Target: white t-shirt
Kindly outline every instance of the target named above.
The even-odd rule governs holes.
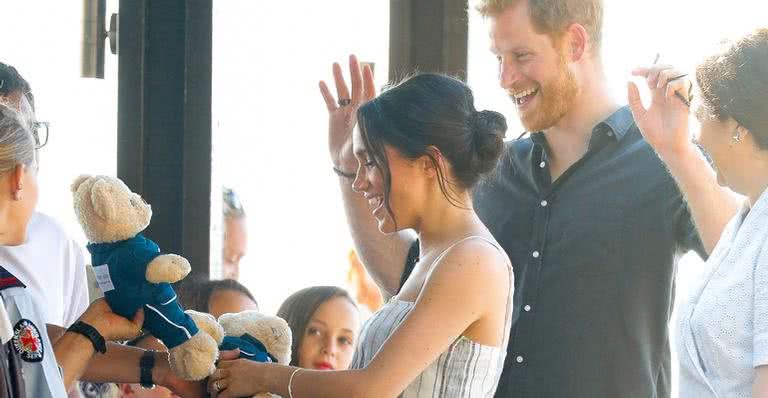
[[[89,305],[86,269],[82,248],[72,239],[67,236],[61,226],[52,218],[41,213],[33,213],[28,227],[27,242],[18,246],[0,246],[0,264],[27,286],[28,291],[38,303],[39,308],[43,309],[45,322],[67,327],[76,321]]]

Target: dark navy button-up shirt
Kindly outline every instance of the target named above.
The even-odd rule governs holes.
[[[705,253],[682,195],[673,179],[653,150],[643,139],[627,107],[623,107],[594,127],[587,153],[553,183],[549,171],[547,142],[543,133],[510,142],[495,173],[477,187],[473,198],[476,211],[512,260],[515,277],[513,322],[504,370],[496,397],[559,398],[670,397],[670,351],[668,337],[668,321],[673,308],[676,259],[689,250]],[[418,254],[417,250],[411,250],[411,262]]]

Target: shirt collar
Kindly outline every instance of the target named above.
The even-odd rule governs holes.
[[[606,119],[597,125],[596,129],[601,126],[607,126],[613,133],[616,139],[619,140],[627,133],[634,124],[634,120],[631,112],[628,106],[623,106],[617,110]]]
[[[615,138],[619,140],[625,136],[626,134],[634,124],[634,120],[631,111],[628,106],[623,106],[610,115],[609,117],[597,124],[593,130],[593,134],[598,131],[604,126],[611,130]],[[530,135],[533,142],[538,145],[546,146],[546,139],[543,132],[535,132]]]

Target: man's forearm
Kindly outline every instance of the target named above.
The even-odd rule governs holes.
[[[725,226],[736,213],[743,199],[728,189],[720,186],[715,172],[701,152],[692,144],[687,150],[673,155],[661,156],[676,181],[686,200],[698,231],[707,252],[710,254],[719,240]]]

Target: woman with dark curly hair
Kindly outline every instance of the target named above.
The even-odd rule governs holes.
[[[726,227],[708,261],[704,278],[694,287],[687,303],[680,308],[677,335],[677,350],[680,362],[680,396],[685,397],[768,397],[768,235],[768,29],[761,29],[726,44],[720,51],[708,57],[695,71],[700,100],[693,108],[701,129],[696,139],[714,165],[713,180],[746,197],[741,209]],[[688,85],[681,77],[682,73],[668,68],[644,73],[653,87],[653,101],[648,111],[641,106],[635,86],[630,88],[630,100],[638,125],[655,149],[660,137],[690,147],[688,132]],[[685,162],[690,159],[681,156],[664,162]]]

